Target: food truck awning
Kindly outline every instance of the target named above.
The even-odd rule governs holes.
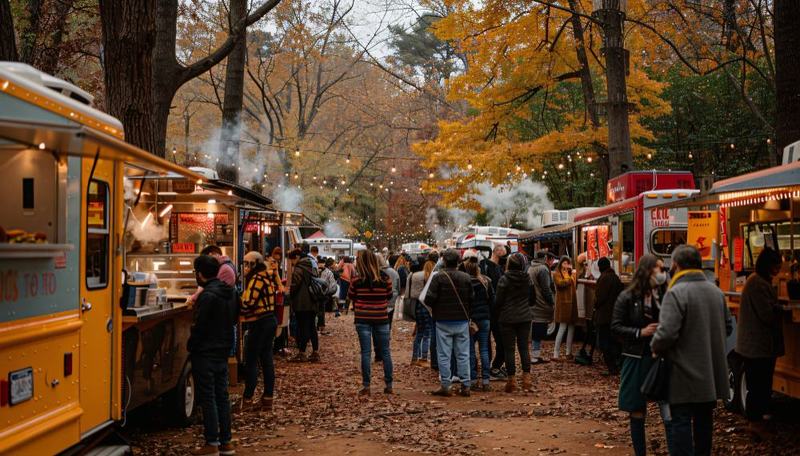
[[[781,187],[788,187],[800,185],[800,161],[788,164],[774,167],[742,175],[719,181],[713,184],[712,188],[709,194],[718,194],[749,190],[770,189]]]
[[[199,183],[204,181],[204,177],[181,166],[158,157],[115,137],[79,125],[55,127],[14,120],[0,118],[0,140],[13,144],[45,151],[50,151],[56,155],[72,156],[120,161],[162,175],[171,172],[178,174],[183,178],[189,178],[195,180]]]
[[[220,179],[211,179],[202,186],[211,190],[230,192],[234,195],[244,200],[241,205],[253,210],[264,209],[271,209],[272,199],[245,187],[235,183]],[[252,208],[248,206],[253,205]]]
[[[573,228],[580,225],[579,223],[568,223],[539,229],[530,231],[524,232],[519,235],[519,241],[522,242],[550,239],[569,236]]]

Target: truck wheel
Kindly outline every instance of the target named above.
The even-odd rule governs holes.
[[[194,381],[191,371],[191,362],[187,361],[183,369],[177,384],[168,403],[174,417],[176,424],[182,426],[188,426],[191,422],[194,413],[196,392]]]

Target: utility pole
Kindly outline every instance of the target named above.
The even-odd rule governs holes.
[[[628,51],[624,49],[623,42],[624,22],[627,6],[627,0],[593,0],[593,15],[599,22],[603,29],[603,45],[602,52],[605,57],[605,67],[607,90],[606,112],[608,119],[608,149],[609,177],[614,177],[628,170],[632,170],[632,158],[629,121],[629,107],[626,90],[626,77],[628,69]]]

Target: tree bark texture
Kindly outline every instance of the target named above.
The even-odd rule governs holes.
[[[779,0],[774,3],[774,29],[776,88],[776,143],[778,155],[782,155],[783,148],[796,141],[800,141],[800,0]]]
[[[624,14],[618,11],[608,10],[602,10],[595,13],[603,24],[604,36],[604,50],[606,67],[608,132],[609,177],[615,177],[627,170],[632,170],[632,156],[630,140],[629,111],[626,89],[626,64],[625,51],[623,47],[623,28]]]
[[[19,60],[16,44],[16,39],[14,31],[14,23],[9,0],[0,0],[0,60],[9,61],[15,61]]]
[[[154,153],[153,145],[157,142],[156,133],[158,129],[154,123],[153,97],[151,80],[153,72],[152,57],[155,33],[156,0],[99,0],[99,7],[101,16],[104,76],[107,108],[108,112],[124,124],[126,141]]]
[[[222,60],[232,51],[238,37],[251,25],[277,6],[280,0],[268,0],[232,26],[225,41],[207,56],[188,66],[181,65],[177,60],[175,52],[176,41],[178,0],[100,0],[100,9],[103,37],[106,96],[109,113],[119,118],[125,126],[126,138],[130,143],[164,158],[166,151],[166,133],[171,104],[176,92],[183,84],[207,71]]]
[[[227,58],[225,89],[222,116],[222,128],[220,135],[221,159],[218,166],[218,171],[221,178],[233,182],[238,182],[239,148],[240,144],[244,86],[244,76],[247,54],[247,35],[245,30],[239,36],[231,52]],[[230,21],[231,27],[245,18],[247,10],[247,0],[230,0]]]

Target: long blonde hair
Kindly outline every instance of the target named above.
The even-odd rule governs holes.
[[[431,261],[426,261],[423,267],[424,276],[426,281],[426,283],[432,273],[435,266],[435,263]]]
[[[395,270],[399,270],[400,267],[404,267],[408,268],[408,262],[404,255],[400,255],[396,261],[394,267]]]
[[[359,280],[365,281],[370,287],[381,282],[381,275],[376,256],[371,250],[360,250],[357,255],[356,268]]]

